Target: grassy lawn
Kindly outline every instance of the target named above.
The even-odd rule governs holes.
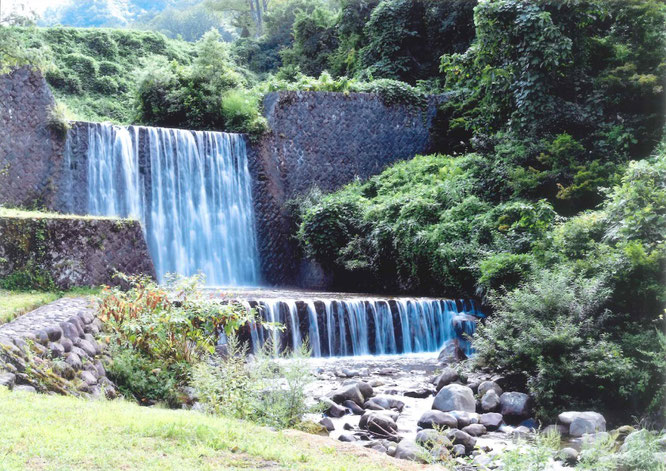
[[[74,290],[65,292],[53,291],[46,292],[40,291],[18,291],[0,290],[0,325],[11,321],[17,317],[45,304],[49,303],[66,296],[78,296],[91,295],[97,293],[99,289],[79,288]]]
[[[124,401],[89,401],[67,397],[12,392],[0,387],[0,467],[3,471],[20,470],[139,470],[143,471],[196,470],[344,470],[367,471],[380,469],[384,471],[425,469],[422,465],[392,459],[379,453],[349,444],[343,444],[328,438],[291,431],[275,432],[252,424],[230,419],[208,416],[197,412],[140,407]]]

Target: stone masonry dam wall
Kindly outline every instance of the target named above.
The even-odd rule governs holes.
[[[252,175],[257,234],[263,280],[271,285],[326,289],[326,275],[314,264],[304,261],[293,237],[293,229],[286,205],[289,200],[306,192],[315,185],[326,191],[334,190],[358,178],[365,179],[380,172],[390,164],[431,150],[430,128],[437,109],[436,98],[425,108],[401,104],[388,105],[377,95],[355,93],[305,92],[273,92],[264,98],[264,112],[271,130],[258,139],[247,142],[250,171]],[[66,139],[49,127],[49,112],[55,102],[47,84],[38,72],[22,68],[0,78],[0,204],[19,207],[39,207],[58,212],[85,214],[88,208],[86,151],[89,123],[73,123],[69,132],[70,142],[77,150],[70,159],[66,158]],[[139,149],[140,167],[145,162]]]

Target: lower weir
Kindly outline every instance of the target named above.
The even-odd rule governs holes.
[[[269,296],[247,294],[236,297],[249,309],[255,310],[257,321],[246,327],[241,336],[249,342],[252,351],[257,352],[269,341],[275,352],[296,350],[306,341],[314,357],[403,354],[407,353],[438,352],[448,341],[455,341],[466,355],[470,355],[472,351],[469,338],[474,332],[479,315],[472,301],[425,298],[388,298],[330,293],[296,295],[286,292]],[[262,323],[278,323],[284,326],[282,330],[266,327]]]

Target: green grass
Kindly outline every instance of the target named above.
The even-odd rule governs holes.
[[[384,455],[351,445],[341,444],[331,439],[292,431],[276,432],[245,422],[210,416],[190,411],[147,408],[121,401],[89,401],[67,397],[19,393],[0,388],[0,465],[2,471],[25,470],[139,470],[143,471],[196,470],[238,470],[242,469],[331,471],[336,470],[373,471],[379,469],[387,471],[400,469],[409,470],[423,469],[420,465],[392,460]]]
[[[57,291],[18,291],[0,290],[0,325],[9,322],[26,313],[43,305],[47,304],[63,297],[94,295],[99,292],[99,288],[78,288],[65,292]]]

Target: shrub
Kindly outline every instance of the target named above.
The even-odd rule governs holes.
[[[65,138],[71,126],[70,122],[71,120],[71,115],[65,104],[61,102],[56,102],[54,106],[49,110],[48,121],[47,123],[50,128],[57,133],[60,137]]]
[[[79,53],[70,53],[63,57],[63,63],[70,69],[80,76],[92,79],[97,75],[99,68],[97,61],[92,57]]]
[[[109,61],[101,61],[99,64],[99,71],[100,75],[107,76],[115,77],[121,75],[122,71],[121,67],[117,63]]]
[[[511,290],[517,287],[520,283],[526,279],[533,269],[533,261],[531,256],[526,254],[520,254],[498,253],[482,261],[479,266],[481,274],[478,282],[479,288],[485,292],[502,288],[507,290]]]
[[[118,92],[119,88],[118,82],[115,78],[107,76],[102,76],[95,80],[94,85],[94,89],[98,92],[102,94],[112,95]]]
[[[306,345],[290,356],[277,359],[269,357],[272,347],[269,342],[264,348],[264,353],[260,353],[252,363],[246,363],[247,349],[232,335],[228,340],[228,352],[224,358],[201,363],[195,367],[193,374],[193,385],[197,392],[200,401],[209,412],[243,419],[247,419],[278,428],[292,427],[300,422],[303,415],[307,411],[304,389],[310,379],[309,368],[304,358],[309,355]]]
[[[161,400],[173,404],[173,392],[167,393],[166,389],[157,387],[160,378],[171,381],[180,388],[188,383],[192,367],[213,353],[218,332],[223,331],[230,334],[251,318],[244,307],[233,304],[225,304],[205,297],[198,289],[200,277],[186,278],[170,277],[164,286],[159,286],[145,276],[129,276],[117,275],[130,287],[126,291],[116,288],[105,288],[101,295],[99,316],[110,332],[109,340],[116,350],[130,352],[122,357],[118,365],[112,365],[110,370],[116,373],[125,390],[140,399],[145,397],[152,401]]]

